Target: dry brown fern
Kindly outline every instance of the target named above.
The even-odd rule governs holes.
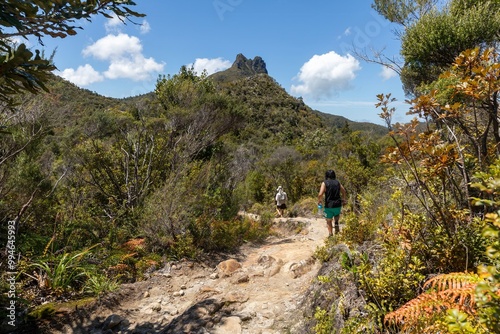
[[[470,314],[476,314],[475,291],[477,283],[471,283],[471,284],[463,286],[459,288],[449,289],[439,292],[439,296],[444,299],[445,299],[451,303],[453,308],[456,308],[462,311],[464,311]]]
[[[444,274],[437,275],[431,278],[424,283],[424,289],[435,289],[438,291],[444,291],[450,289],[458,289],[464,286],[470,285],[472,283],[477,283],[483,280],[476,274],[465,272],[458,272],[454,273]]]
[[[414,325],[422,316],[428,315],[427,316],[439,313],[448,308],[453,306],[445,300],[440,298],[439,294],[435,292],[426,292],[409,301],[398,309],[385,315],[385,323],[396,324]]]
[[[426,291],[408,302],[396,310],[385,315],[384,321],[388,324],[399,325],[404,329],[412,328],[419,322],[424,322],[432,319],[449,309],[456,308],[473,315],[476,307],[474,293],[478,282],[483,281],[478,275],[471,273],[450,273],[438,275],[425,282],[424,287]],[[427,324],[431,325],[430,320]]]

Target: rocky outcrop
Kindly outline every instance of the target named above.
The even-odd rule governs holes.
[[[220,82],[227,82],[257,75],[267,75],[268,73],[265,61],[259,56],[257,56],[252,59],[248,59],[241,53],[236,56],[236,59],[230,68],[226,69],[226,70],[215,73],[210,76],[213,80]]]
[[[237,55],[236,59],[231,68],[231,69],[235,71],[239,71],[247,75],[252,75],[261,73],[268,74],[265,62],[260,56],[257,56],[253,59],[248,59],[241,53]]]

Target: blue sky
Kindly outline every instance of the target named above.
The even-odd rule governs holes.
[[[366,121],[383,124],[378,116],[379,110],[374,107],[377,93],[390,93],[399,100],[394,121],[406,121],[410,119],[405,113],[408,109],[398,76],[379,65],[357,59],[352,52],[353,46],[359,50],[382,50],[389,57],[399,57],[400,43],[394,33],[395,27],[376,13],[367,0],[336,1],[318,0],[312,1],[257,0],[137,0],[133,10],[146,14],[145,18],[134,18],[135,23],[123,24],[120,20],[94,16],[92,22],[81,22],[82,28],[77,35],[61,39],[44,38],[45,55],[57,48],[54,60],[58,69],[57,74],[82,87],[106,96],[121,98],[151,92],[159,75],[176,74],[183,65],[193,65],[198,73],[205,69],[210,73],[228,68],[240,52],[247,58],[263,57],[269,74],[294,97],[302,97],[311,108],[348,118],[354,121]],[[32,41],[31,48],[41,48]]]

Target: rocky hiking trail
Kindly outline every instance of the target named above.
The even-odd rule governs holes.
[[[164,267],[150,273],[150,277],[143,281],[122,285],[118,291],[102,299],[92,307],[56,314],[57,321],[45,325],[45,331],[52,333],[163,333],[257,334],[293,333],[293,326],[303,317],[300,305],[306,291],[316,277],[321,265],[313,256],[317,247],[323,245],[327,236],[327,231],[324,219],[310,218],[276,218],[273,225],[276,233],[260,244],[244,244],[238,252],[223,259],[214,259],[214,266],[185,260],[165,263]]]

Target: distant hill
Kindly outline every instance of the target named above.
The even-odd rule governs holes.
[[[374,123],[366,122],[358,122],[352,121],[342,116],[335,115],[326,113],[316,110],[312,111],[320,116],[327,126],[341,128],[348,124],[350,128],[355,131],[362,131],[367,132],[373,135],[379,136],[383,136],[388,133],[388,129],[385,127]]]
[[[382,126],[366,122],[354,122],[344,117],[325,113],[312,109],[304,103],[302,99],[293,97],[268,74],[265,61],[260,57],[249,59],[242,54],[238,54],[234,63],[229,69],[214,74],[210,76],[220,87],[246,107],[245,126],[242,132],[242,137],[259,142],[267,140],[284,143],[289,142],[301,137],[306,132],[325,127],[343,128],[347,124],[353,131],[366,131],[372,136],[378,137],[387,134],[387,129]],[[153,102],[155,98],[154,92],[146,94],[120,99],[105,97],[86,89],[82,89],[71,83],[54,75],[52,79],[48,84],[51,94],[34,95],[28,94],[24,99],[24,108],[39,110],[51,110],[48,114],[54,129],[69,129],[75,126],[84,128],[83,132],[94,132],[98,129],[87,129],[90,125],[86,124],[90,118],[101,117],[96,115],[104,113],[108,115],[106,122],[113,122],[114,118],[132,110],[158,108]],[[100,130],[105,131],[111,126]]]
[[[288,101],[288,106],[292,106],[295,109],[301,107],[315,115],[319,116],[323,124],[328,127],[343,128],[347,123],[353,131],[366,131],[373,135],[380,136],[387,134],[387,129],[383,126],[367,122],[358,122],[352,121],[344,117],[321,112],[317,110],[313,110],[304,104],[302,100],[291,96],[273,79],[268,74],[265,61],[259,55],[250,60],[242,54],[238,54],[234,62],[230,68],[213,74],[209,77],[221,85],[226,87],[234,93],[240,91],[242,100],[248,100],[251,95],[259,96],[265,100],[269,100],[276,99],[275,104],[279,104],[279,101]],[[250,90],[247,89],[249,85],[255,87]],[[260,85],[261,89],[257,91],[256,85]]]

